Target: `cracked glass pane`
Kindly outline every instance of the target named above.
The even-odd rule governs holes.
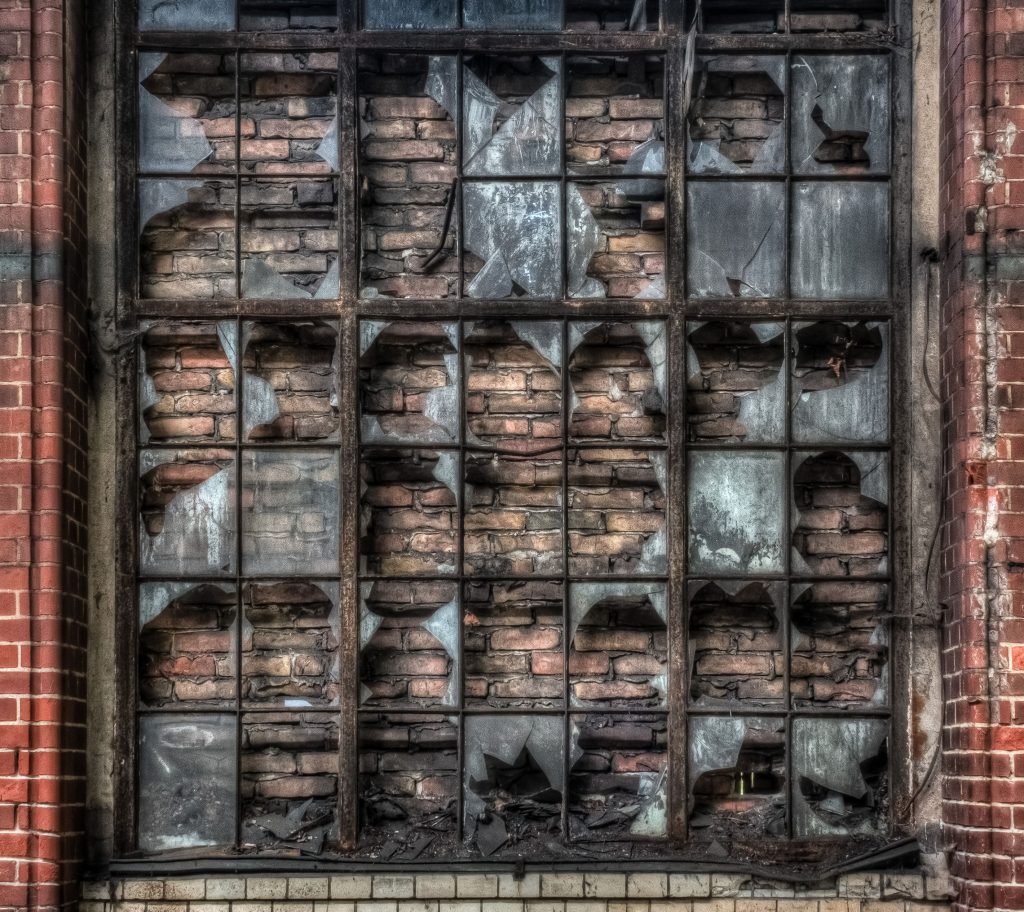
[[[364,451],[361,468],[360,551],[361,572],[383,576],[451,575],[456,571],[459,525],[459,456],[455,451],[376,449]]]
[[[563,705],[563,639],[562,635],[563,587],[561,582],[524,580],[516,582],[466,581],[463,623],[465,659],[465,702],[467,706],[489,706],[497,708],[516,708],[559,707]]]
[[[785,324],[781,322],[750,323],[737,321],[716,320],[707,322],[690,322],[687,327],[687,419],[689,439],[694,442],[723,444],[732,443],[782,443],[786,432],[786,377],[783,367],[785,356]]]
[[[332,52],[263,52],[241,54],[240,107],[240,167],[243,173],[270,175],[286,173],[292,175],[314,175],[338,171],[338,129],[336,94],[337,54]]]
[[[469,297],[485,299],[516,298],[556,298],[561,294],[562,276],[560,184],[548,181],[531,182],[476,182],[466,184],[463,189],[463,212],[465,239],[465,292]]]
[[[689,567],[695,573],[741,574],[778,573],[784,571],[785,479],[785,455],[775,452],[693,452],[689,455]]]
[[[235,233],[234,210],[236,193],[233,179],[188,178],[186,179],[139,179],[138,184],[139,208],[140,296],[149,299],[183,298],[188,299],[230,298],[236,295],[235,268]]]
[[[616,298],[661,299],[665,293],[665,204],[663,186],[656,188],[658,195],[648,199],[647,181],[622,180],[617,183],[568,184],[567,228],[568,292],[574,298]]]
[[[620,191],[635,201],[663,199],[665,166],[664,119],[664,62],[662,57],[638,55],[615,57],[574,56],[567,59],[568,81],[565,104],[566,163],[569,176],[629,176],[634,179],[620,182]]]
[[[668,666],[666,586],[662,583],[581,583],[572,585],[570,596],[569,679],[572,705],[582,707],[619,708],[659,708],[667,705]]]
[[[243,847],[291,850],[291,854],[320,855],[326,846],[336,848],[339,841],[337,822],[339,739],[336,713],[253,712],[242,716],[241,766],[241,840]]]
[[[290,30],[331,30],[337,28],[337,4],[332,0],[239,0],[239,26],[241,30],[267,31]]]
[[[459,433],[458,399],[459,395],[459,326],[453,322],[444,323],[363,321],[360,326],[359,388],[361,411],[360,435],[362,443],[455,443]]]
[[[340,292],[340,262],[338,258],[337,187],[333,178],[305,179],[281,179],[244,180],[241,185],[240,241],[241,247],[241,293],[246,298],[335,300]]]
[[[424,858],[451,859],[457,852],[457,827],[459,786],[458,753],[458,717],[444,715],[361,713],[359,717],[358,744],[360,852],[382,861]]]
[[[330,575],[338,571],[338,537],[340,502],[338,456],[335,452],[310,449],[282,451],[271,450],[251,451],[243,455],[242,480],[243,521],[242,546],[243,572],[247,574]]]
[[[699,58],[693,80],[693,95],[689,111],[687,166],[690,173],[733,173],[776,174],[785,171],[785,58],[781,56],[723,56]]]
[[[889,286],[889,186],[883,182],[820,181],[794,183],[791,255],[791,276],[792,292],[795,297],[827,299],[866,299],[887,297]]]
[[[242,696],[246,704],[277,705],[292,708],[319,705],[334,705],[338,703],[340,671],[338,645],[340,631],[337,582],[250,582],[243,587],[242,673]]]
[[[140,31],[155,30],[212,31],[231,31],[235,25],[234,6],[233,0],[175,0],[171,2],[164,0],[138,0],[138,21]]]
[[[735,842],[741,847],[764,836],[784,837],[786,825],[786,743],[784,719],[731,716],[699,716],[690,719],[689,772],[689,828],[693,837],[702,842],[718,841],[723,856],[727,857]]]
[[[829,451],[820,453],[796,453],[793,457],[793,568],[796,572],[834,576],[864,576],[886,572],[888,563],[888,489],[889,459],[886,453],[863,451],[850,452]]]
[[[665,440],[668,391],[666,325],[662,320],[628,322],[579,321],[569,323],[569,377],[571,388],[570,429],[573,440],[632,442]]]
[[[508,847],[517,853],[537,854],[546,851],[549,841],[557,844],[561,828],[561,807],[564,791],[564,720],[558,715],[506,715],[472,715],[464,717],[465,734],[463,787],[464,835],[467,844],[482,856],[489,857]]]
[[[235,839],[236,775],[235,770],[236,720],[233,714],[163,714],[139,716],[138,848],[145,853],[218,845],[231,845]]]
[[[414,29],[453,29],[457,27],[458,13],[458,0],[362,0],[362,27],[369,30]]]
[[[221,576],[235,572],[235,471],[233,451],[222,449],[196,450],[144,450],[139,454],[140,473],[139,494],[141,517],[139,532],[139,565],[142,574],[152,576]]]
[[[234,702],[236,665],[235,654],[237,595],[233,586],[209,583],[177,582],[142,583],[139,592],[139,683],[140,705],[144,707],[204,706]]]
[[[889,637],[888,591],[884,584],[867,582],[822,582],[794,584],[791,610],[790,679],[794,708],[849,709],[860,707],[883,707],[887,704],[890,648]]]
[[[458,62],[455,56],[367,55],[359,57],[360,173],[363,184],[361,215],[362,247],[361,298],[446,298],[458,293],[459,272],[458,255],[459,218],[456,211],[458,154],[456,138]],[[388,3],[372,3],[378,11]]]
[[[138,56],[139,75],[138,124],[138,165],[140,172],[231,173],[235,166],[235,62],[233,54],[140,52]]]
[[[688,225],[687,280],[690,293],[699,297],[777,297],[785,292],[785,184],[780,182],[727,181],[713,182],[691,181],[687,187]]]
[[[562,435],[562,400],[561,389],[563,325],[560,321],[520,321],[484,320],[467,324],[464,345],[464,359],[466,367],[466,438],[468,443],[511,453],[539,452],[559,447]]]
[[[569,780],[569,825],[571,838],[587,841],[625,840],[665,836],[667,832],[668,754],[668,721],[666,716],[653,714],[581,714],[570,717],[573,761]]]
[[[887,2],[878,0],[791,0],[790,28],[793,33],[821,32],[838,33],[883,31],[889,28]]]
[[[139,377],[140,442],[179,443],[183,444],[229,442],[236,438],[236,414],[234,360],[237,330],[234,321],[206,322],[161,322],[144,322],[140,328]]]
[[[761,34],[781,32],[785,30],[785,0],[727,0],[723,2],[719,1],[707,7],[703,14],[703,30],[708,33],[727,34]]]
[[[889,723],[882,719],[796,719],[793,723],[793,828],[795,836],[848,836],[871,835],[885,832],[889,792],[887,732]]]
[[[467,451],[464,458],[465,483],[464,550],[464,572],[490,576],[522,576],[560,574],[563,568],[562,539],[562,460],[560,454],[529,458]]]
[[[858,55],[843,56],[795,55],[792,64],[793,113],[792,157],[794,174],[815,174],[886,173],[889,167],[890,121],[889,62],[887,57]]]
[[[340,351],[337,325],[323,321],[295,322],[268,322],[244,322],[242,332],[243,419],[245,439],[267,441],[337,439],[340,423],[339,415],[338,380]]]
[[[785,598],[785,584],[754,582],[695,582],[689,584],[688,638],[690,669],[689,701],[697,707],[783,706],[785,702],[785,665],[784,632],[781,614]]]
[[[799,322],[794,324],[792,434],[797,443],[884,443],[889,435],[889,325],[883,322],[857,322],[819,321],[815,323]]]
[[[489,0],[463,0],[463,24],[466,29],[522,31],[554,31],[562,28],[562,12],[563,0],[503,0],[499,3]]]
[[[569,571],[573,576],[611,575],[664,575],[667,571],[667,454],[663,451],[647,451],[635,449],[591,449],[567,450],[568,476]]]
[[[389,580],[361,583],[360,608],[360,701],[361,705],[392,708],[405,705],[423,707],[459,705],[459,639],[460,633],[458,584],[454,582],[413,582]]]

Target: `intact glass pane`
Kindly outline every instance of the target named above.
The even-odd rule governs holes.
[[[457,26],[458,10],[458,0],[362,0],[362,22],[363,28],[374,30],[407,29],[453,29]]]

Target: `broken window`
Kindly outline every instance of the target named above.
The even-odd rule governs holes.
[[[889,408],[901,361],[893,251],[907,247],[892,188],[900,58],[893,54],[894,14],[882,0],[726,0],[668,5],[652,0],[365,0],[337,5],[319,0],[139,1],[137,72],[127,110],[136,112],[134,180],[126,189],[126,333],[135,344],[132,478],[137,479],[137,520],[130,530],[138,719],[134,843],[140,851],[349,857],[385,862],[673,857],[748,863],[827,857],[831,849],[790,842],[840,836],[869,851],[888,838],[890,713],[895,701],[893,420]]]

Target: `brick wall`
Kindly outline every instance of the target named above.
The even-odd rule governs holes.
[[[81,856],[84,757],[85,427],[85,191],[83,7],[59,2],[12,0],[0,7],[0,338],[0,641],[0,890],[0,909],[56,909],[70,906],[78,895],[76,862]]]
[[[946,693],[943,812],[959,909],[1024,909],[1024,654],[1024,483],[1021,410],[1024,399],[1024,322],[1020,310],[1024,260],[1024,156],[1014,138],[1023,125],[1024,7],[1012,0],[947,0],[943,5],[941,197],[943,206],[942,337],[945,467],[945,518],[941,543],[942,594],[946,615],[943,667]]]

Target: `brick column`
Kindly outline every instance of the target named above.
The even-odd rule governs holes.
[[[1024,909],[1024,460],[1024,183],[1024,142],[1013,141],[1024,122],[1024,4],[1021,0],[945,0],[943,7],[942,184],[943,206],[943,373],[945,472],[945,509],[941,561],[946,622],[943,671],[946,690],[944,816],[959,909]]]
[[[58,0],[0,0],[0,449],[0,909],[59,909],[75,902],[84,800],[85,482],[84,325],[84,81],[75,44],[83,38],[83,4],[65,4]]]

